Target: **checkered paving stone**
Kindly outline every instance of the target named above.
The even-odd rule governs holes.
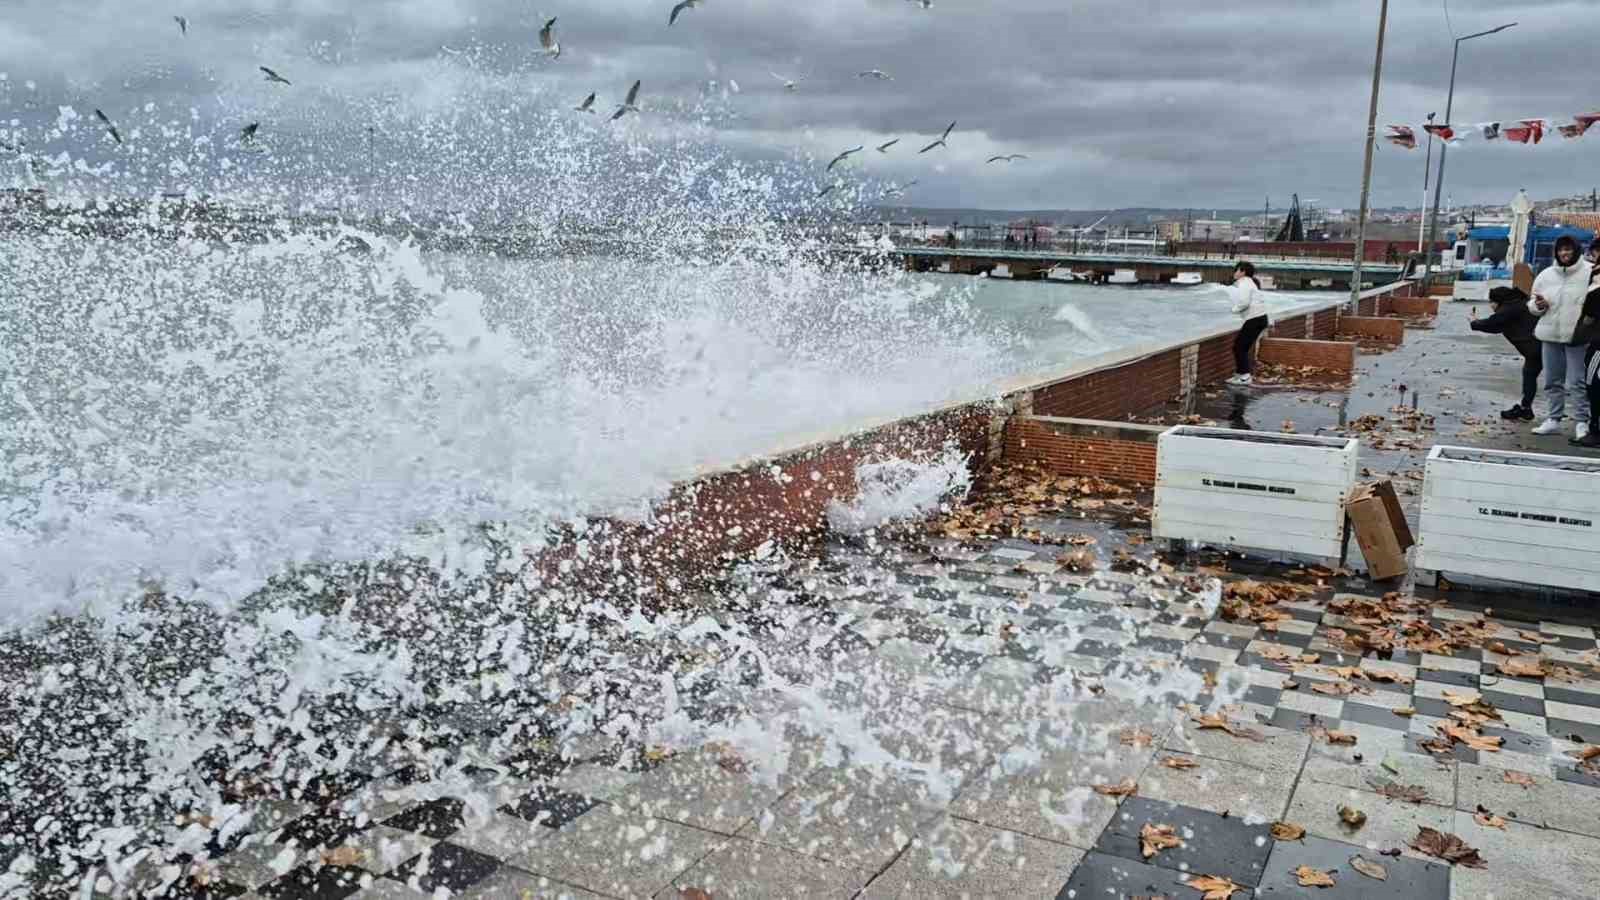
[[[500,760],[498,807],[486,813],[448,796],[389,804],[381,816],[357,819],[335,813],[340,799],[373,786],[362,777],[323,787],[281,821],[211,846],[208,882],[155,896],[299,898],[489,896],[510,885],[533,896],[645,896],[692,884],[695,863],[745,879],[744,858],[806,860],[794,870],[797,883],[839,885],[840,896],[903,896],[904,884],[915,882],[918,896],[940,896],[937,880],[895,861],[935,826],[985,834],[990,857],[1014,840],[1061,849],[1029,855],[1076,865],[1007,874],[1029,884],[1055,884],[1064,898],[1197,895],[1184,881],[1194,875],[1226,876],[1242,888],[1236,897],[1302,897],[1293,870],[1302,865],[1333,872],[1337,885],[1314,893],[1317,898],[1449,898],[1452,868],[1397,849],[1378,823],[1366,835],[1325,831],[1286,843],[1269,837],[1270,818],[1336,794],[1369,808],[1374,822],[1448,821],[1455,806],[1454,767],[1525,771],[1550,791],[1568,791],[1567,804],[1600,809],[1600,777],[1564,754],[1579,742],[1600,742],[1600,682],[1528,678],[1500,673],[1496,653],[1473,648],[1444,655],[1397,650],[1386,659],[1362,658],[1330,642],[1323,630],[1354,625],[1325,609],[1333,588],[1282,606],[1289,615],[1272,629],[1220,618],[1178,586],[1186,572],[1167,575],[1168,590],[1116,572],[1066,573],[1054,563],[1063,549],[1010,541],[979,553],[936,540],[923,549],[866,554],[838,547],[850,561],[819,594],[828,600],[813,622],[813,657],[828,662],[864,658],[929,667],[950,686],[1091,681],[1136,659],[1145,667],[1206,679],[1196,705],[1220,704],[1237,721],[1299,742],[1210,744],[1217,732],[1194,732],[1149,749],[1138,778],[1152,796],[1134,795],[1083,834],[1024,828],[1026,808],[987,821],[923,815],[885,806],[885,827],[862,842],[841,822],[830,845],[778,814],[805,805],[805,790],[750,791],[731,825],[659,799],[642,807],[630,791],[659,761],[618,747],[565,759],[546,748]],[[1565,665],[1593,659],[1600,644],[1589,627],[1501,621],[1504,648]],[[1456,746],[1441,756],[1423,746],[1463,694],[1488,701],[1502,716],[1482,733],[1505,738],[1501,753]],[[623,860],[606,842],[615,828],[673,835],[679,860]],[[1411,772],[1441,792],[1421,808],[1391,811],[1372,785]],[[1184,845],[1144,858],[1138,832],[1147,823],[1171,825],[1183,836]],[[1405,675],[1410,682],[1356,682],[1352,692],[1318,690],[1343,683],[1338,665]],[[1269,815],[1236,814],[1225,794],[1234,785],[1263,799]],[[1440,604],[1429,619],[1437,627],[1479,619],[1479,612]],[[1157,751],[1201,760],[1192,774],[1162,769]],[[1351,869],[1356,854],[1383,864],[1389,878],[1378,882]],[[1331,747],[1316,730],[1345,730],[1359,736],[1355,747]],[[1215,810],[1192,805],[1191,791],[1212,792]],[[1287,665],[1283,655],[1315,655],[1316,665]],[[1085,790],[1085,783],[1067,779],[1051,788]],[[917,699],[964,707],[952,696]],[[1357,581],[1340,588],[1362,595]]]

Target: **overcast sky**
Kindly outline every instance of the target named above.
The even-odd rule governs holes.
[[[697,97],[718,97],[706,121],[713,139],[743,156],[830,155],[846,147],[903,138],[890,155],[868,152],[855,169],[864,176],[921,183],[905,201],[919,205],[1007,208],[1142,206],[1252,207],[1296,193],[1334,207],[1356,204],[1379,0],[1236,0],[1207,4],[1161,0],[936,0],[930,10],[908,0],[708,0],[666,27],[672,0],[240,0],[0,0],[0,125],[54,120],[62,103],[136,120],[146,105],[267,117],[278,131],[310,128],[330,97],[424,107],[458,102],[462,83],[480,79],[518,88],[531,104],[574,103],[592,89],[612,105],[635,77],[645,80],[644,113],[627,128],[681,133]],[[1457,35],[1517,20],[1517,29],[1464,44],[1455,107],[1457,122],[1569,115],[1600,107],[1600,89],[1592,88],[1598,3],[1453,1],[1449,10]],[[1462,146],[1449,157],[1446,191],[1458,201],[1499,202],[1524,186],[1537,197],[1585,192],[1600,182],[1599,130],[1581,141]],[[1444,107],[1452,41],[1441,2],[1393,0],[1378,123],[1415,122]],[[1421,195],[1423,156],[1380,144],[1375,169],[1374,205],[1415,204]],[[555,62],[537,57],[537,27],[545,16],[556,16],[564,54]],[[947,149],[917,154],[951,119],[959,123]],[[268,64],[296,81],[292,89],[265,84],[255,68]],[[988,155],[1026,153],[1028,161],[985,166]],[[855,72],[875,67],[893,74],[892,82],[857,78]],[[807,78],[790,94],[769,73]],[[190,20],[186,39],[170,17],[176,13]],[[730,78],[741,92],[720,100]]]

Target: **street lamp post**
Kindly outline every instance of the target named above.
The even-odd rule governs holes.
[[[1421,204],[1419,208],[1419,228],[1417,249],[1418,253],[1424,252],[1427,217],[1427,199],[1431,170],[1431,152],[1433,140],[1433,133],[1428,130],[1424,178]],[[1436,113],[1429,113],[1426,119],[1430,125],[1434,122]]]
[[[1365,254],[1365,236],[1369,207],[1370,187],[1376,135],[1376,120],[1381,80],[1381,74],[1387,17],[1388,0],[1383,0],[1380,13],[1366,135],[1364,166],[1357,230],[1354,249],[1353,270],[1350,285],[1350,312],[1356,312],[1362,285],[1362,273]]]
[[[1437,222],[1444,178],[1448,141],[1441,141],[1440,168],[1435,179],[1433,200],[1429,223],[1427,244],[1424,260],[1424,284],[1426,284],[1431,271],[1433,245],[1437,240]],[[1513,22],[1491,29],[1456,38],[1454,42],[1450,82],[1447,97],[1446,126],[1452,126],[1453,93],[1456,77],[1460,45],[1465,41],[1498,33],[1516,26],[1518,23]]]

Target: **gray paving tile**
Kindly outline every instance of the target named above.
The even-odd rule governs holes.
[[[693,888],[708,892],[712,897],[728,899],[782,897],[849,897],[855,895],[873,877],[873,870],[853,868],[779,847],[736,839],[713,852],[676,878],[671,886],[655,895],[662,900],[679,900],[681,890]]]
[[[1181,803],[1215,813],[1271,821],[1280,818],[1288,804],[1298,772],[1292,767],[1262,769],[1216,758],[1194,757],[1199,765],[1191,769],[1172,769],[1158,764],[1148,767],[1139,780],[1139,794],[1145,798]]]
[[[461,900],[506,900],[511,897],[517,900],[602,900],[603,896],[576,886],[561,884],[546,877],[535,875],[510,867],[503,867],[482,882],[455,896]]]
[[[1266,864],[1266,873],[1256,893],[1259,898],[1299,898],[1314,897],[1325,900],[1446,900],[1450,897],[1451,867],[1440,862],[1382,856],[1358,846],[1309,835],[1302,841],[1275,842]],[[1302,865],[1332,873],[1336,885],[1330,888],[1306,888],[1300,886],[1295,871]],[[1384,866],[1386,878],[1380,881],[1358,872],[1349,862],[1356,855]]]
[[[1263,739],[1259,741],[1232,735],[1217,729],[1201,729],[1193,720],[1187,720],[1170,734],[1163,744],[1165,750],[1226,760],[1261,769],[1299,770],[1310,744],[1310,737],[1306,734],[1235,719],[1236,724],[1259,733]]]
[[[888,864],[912,838],[920,826],[942,814],[923,791],[899,781],[878,780],[868,775],[826,768],[783,797],[780,802],[737,833],[740,838],[781,847],[851,867],[877,871]]]
[[[1081,849],[947,817],[923,831],[891,866],[869,884],[863,898],[941,898],[968,898],[1002,896],[1021,898],[1054,896],[1086,853]]]
[[[1096,843],[1094,851],[1130,860],[1185,872],[1199,872],[1228,878],[1240,884],[1254,886],[1260,881],[1270,848],[1270,820],[1248,825],[1251,816],[1228,816],[1175,803],[1135,796],[1125,800]],[[1164,850],[1148,860],[1142,857],[1140,833],[1146,824],[1172,826],[1184,841],[1182,846]]]
[[[1198,893],[1185,882],[1192,875],[1092,851],[1085,856],[1066,883],[1055,896],[1059,900],[1087,900],[1091,898],[1180,898],[1199,897]],[[1255,895],[1249,890],[1234,894],[1234,900],[1248,900]],[[1195,875],[1207,875],[1215,873],[1191,873]]]
[[[1312,835],[1359,846],[1370,852],[1400,848],[1408,855],[1423,858],[1422,854],[1410,849],[1409,845],[1420,825],[1448,831],[1454,813],[1447,807],[1388,799],[1375,794],[1306,779],[1299,783],[1284,819],[1303,827]],[[1352,829],[1343,822],[1337,810],[1346,805],[1367,815],[1365,825]]]
[[[1360,762],[1314,752],[1307,761],[1302,777],[1312,781],[1363,791],[1374,791],[1384,783],[1419,786],[1425,790],[1431,803],[1454,807],[1456,795],[1456,763],[1452,758],[1443,762],[1427,757],[1396,752],[1369,754]]]
[[[1596,884],[1600,884],[1600,841],[1584,836],[1556,833],[1510,821],[1504,829],[1478,825],[1472,812],[1458,811],[1451,831],[1468,845],[1479,850],[1487,865],[1482,870],[1457,866],[1452,871],[1452,897],[1456,900],[1482,900],[1486,898],[1551,898],[1555,900],[1594,900]]]
[[[1530,773],[1536,782],[1530,788],[1506,782],[1503,770],[1486,766],[1462,764],[1460,771],[1457,808],[1470,812],[1481,806],[1495,813],[1528,825],[1543,826],[1600,838],[1600,791],[1552,778],[1545,772]]]
[[[610,806],[598,806],[561,830],[506,860],[512,866],[563,883],[617,897],[647,897],[654,894],[699,860],[726,842],[729,838],[697,829],[626,812]]]
[[[728,835],[736,833],[798,782],[797,778],[785,772],[774,785],[758,781],[749,770],[749,766],[735,755],[727,757],[712,751],[693,751],[673,758],[620,791],[613,800],[616,804],[645,815]]]

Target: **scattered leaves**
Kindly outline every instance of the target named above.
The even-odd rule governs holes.
[[[1298,880],[1299,886],[1312,887],[1334,887],[1336,883],[1330,872],[1321,870],[1302,864],[1294,872]]]
[[[1485,868],[1486,864],[1477,850],[1466,845],[1457,835],[1440,832],[1422,825],[1417,835],[1411,843],[1412,847],[1422,853],[1470,868]]]
[[[1125,728],[1119,734],[1119,740],[1124,745],[1139,747],[1146,747],[1152,744],[1154,737],[1152,733],[1142,728]]]
[[[1116,784],[1098,784],[1093,786],[1094,792],[1107,796],[1114,797],[1120,800],[1136,793],[1138,786],[1136,781],[1130,777]]]
[[[1180,770],[1186,770],[1198,767],[1199,763],[1192,758],[1173,756],[1162,757],[1161,765],[1171,769]]]
[[[1306,833],[1305,827],[1295,824],[1286,822],[1275,822],[1271,827],[1271,835],[1274,839],[1283,841],[1300,840]]]
[[[1246,889],[1226,878],[1215,876],[1190,876],[1185,884],[1194,889],[1202,892],[1202,900],[1229,900],[1235,894]]]
[[[1177,836],[1173,827],[1169,825],[1159,825],[1147,822],[1140,830],[1141,851],[1144,858],[1149,859],[1162,850],[1183,847],[1183,840]]]
[[[1341,820],[1345,825],[1353,830],[1361,827],[1367,822],[1367,817],[1364,812],[1342,804],[1338,809],[1338,813]]]
[[[1387,880],[1387,870],[1385,866],[1375,861],[1368,860],[1358,854],[1349,859],[1350,866],[1362,875],[1382,882]]]

